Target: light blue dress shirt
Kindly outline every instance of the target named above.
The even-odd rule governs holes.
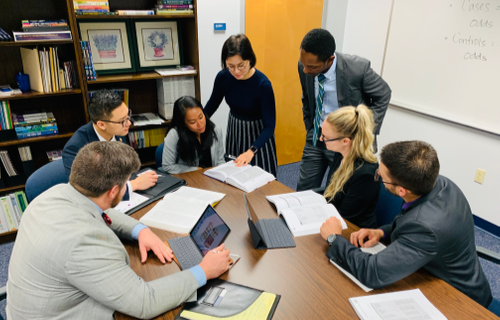
[[[324,89],[324,93],[322,110],[321,119],[321,127],[328,114],[338,109],[339,107],[338,102],[336,82],[336,69],[337,61],[336,57],[335,57],[331,67],[324,75],[325,76]],[[315,76],[314,80],[315,102],[318,95],[319,89],[318,76]]]
[[[198,265],[197,265],[187,270],[191,271],[198,283],[199,287],[201,287],[205,285],[207,281],[206,276],[202,268]],[[141,223],[139,223],[132,229],[131,236],[134,240],[138,240],[138,236],[140,231],[148,227]],[[101,215],[104,213],[102,209],[95,203],[93,201],[89,199],[96,207]]]

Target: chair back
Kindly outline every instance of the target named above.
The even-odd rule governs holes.
[[[62,160],[55,160],[43,166],[30,175],[26,182],[25,189],[28,201],[29,202],[33,201],[36,197],[53,186],[63,183],[66,183],[70,180],[65,171],[64,165]]]
[[[157,169],[162,167],[162,159],[164,144],[164,142],[157,147],[155,153],[155,157],[156,167]]]
[[[381,186],[379,196],[375,210],[376,219],[379,227],[380,226],[392,223],[394,219],[401,211],[403,200],[402,198],[393,195],[383,186]]]

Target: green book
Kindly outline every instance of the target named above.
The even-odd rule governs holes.
[[[19,203],[19,207],[21,210],[21,217],[24,212],[26,208],[28,203],[25,193],[22,191],[18,191],[14,193],[16,197],[16,201],[17,199]]]

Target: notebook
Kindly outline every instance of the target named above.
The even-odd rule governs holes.
[[[204,212],[188,236],[171,239],[167,241],[174,254],[176,261],[181,269],[185,270],[197,265],[201,262],[204,256],[211,250],[221,245],[228,235],[230,231],[229,226],[225,223],[212,206],[208,205]]]
[[[247,199],[245,194],[243,194],[245,204],[248,216],[248,223],[254,247],[254,248],[259,249],[287,248],[296,246],[294,239],[283,219],[261,219],[256,222],[254,222],[251,211],[254,213]]]

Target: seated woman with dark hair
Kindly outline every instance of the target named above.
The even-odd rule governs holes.
[[[331,179],[324,193],[325,198],[333,204],[343,218],[362,228],[374,228],[378,227],[375,214],[375,210],[380,190],[380,183],[374,180],[374,174],[378,167],[377,159],[373,151],[373,143],[374,139],[373,130],[374,124],[372,112],[363,104],[356,107],[343,107],[329,114],[323,123],[320,140],[324,141],[327,149],[338,153],[330,166]]]
[[[225,163],[224,158],[224,148],[222,131],[220,128],[216,128],[213,122],[206,118],[202,105],[197,99],[189,96],[180,97],[174,104],[173,115],[171,122],[170,130],[164,140],[164,146],[162,160],[162,168],[168,173],[173,174],[192,171],[215,166]]]

